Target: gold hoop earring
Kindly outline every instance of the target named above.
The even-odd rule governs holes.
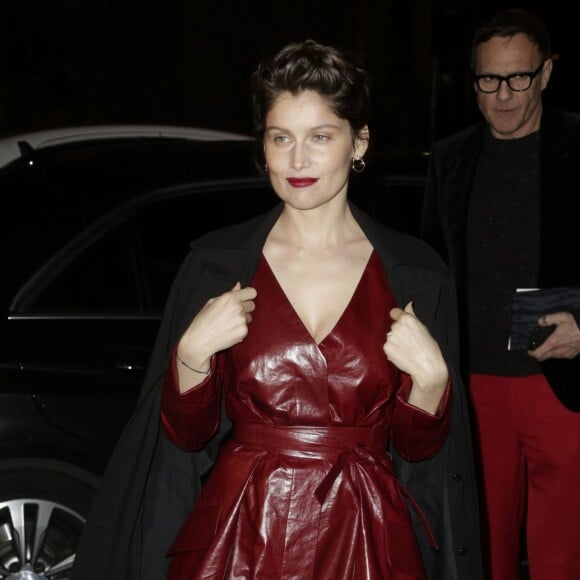
[[[364,159],[355,159],[353,156],[352,163],[352,168],[353,172],[359,174],[363,172],[366,166]]]

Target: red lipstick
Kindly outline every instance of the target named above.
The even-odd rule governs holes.
[[[288,183],[293,187],[298,188],[309,187],[319,180],[316,178],[287,178]]]

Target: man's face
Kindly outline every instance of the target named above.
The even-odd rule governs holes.
[[[541,93],[548,83],[552,69],[552,60],[548,59],[543,64],[541,71],[532,79],[530,87],[524,91],[514,91],[504,79],[495,93],[484,93],[474,84],[479,108],[489,125],[492,133],[498,139],[521,138],[539,129],[541,114]],[[475,53],[475,75],[498,75],[503,77],[517,73],[531,73],[542,65],[541,56],[537,47],[525,34],[517,34],[511,37],[495,37],[477,46]]]

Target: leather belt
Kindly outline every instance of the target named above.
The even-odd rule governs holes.
[[[332,485],[349,461],[362,461],[381,465],[392,476],[404,497],[405,496],[422,522],[431,546],[435,549],[439,549],[426,519],[419,506],[396,477],[390,455],[387,451],[388,433],[387,429],[375,429],[368,427],[330,426],[326,427],[304,426],[279,426],[245,422],[238,422],[235,426],[233,439],[237,442],[263,450],[299,457],[318,458],[333,461],[332,467],[315,491],[317,499],[323,504]]]

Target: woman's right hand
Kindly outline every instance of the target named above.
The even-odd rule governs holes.
[[[253,287],[242,288],[238,281],[231,290],[209,300],[194,318],[178,343],[177,354],[178,358],[186,364],[178,364],[180,386],[184,378],[190,387],[200,382],[205,372],[209,370],[212,356],[216,353],[242,341],[248,334],[248,325],[252,319],[251,313],[255,310],[254,300],[258,294]],[[192,383],[195,373],[186,367],[191,367],[199,371],[196,381]]]

